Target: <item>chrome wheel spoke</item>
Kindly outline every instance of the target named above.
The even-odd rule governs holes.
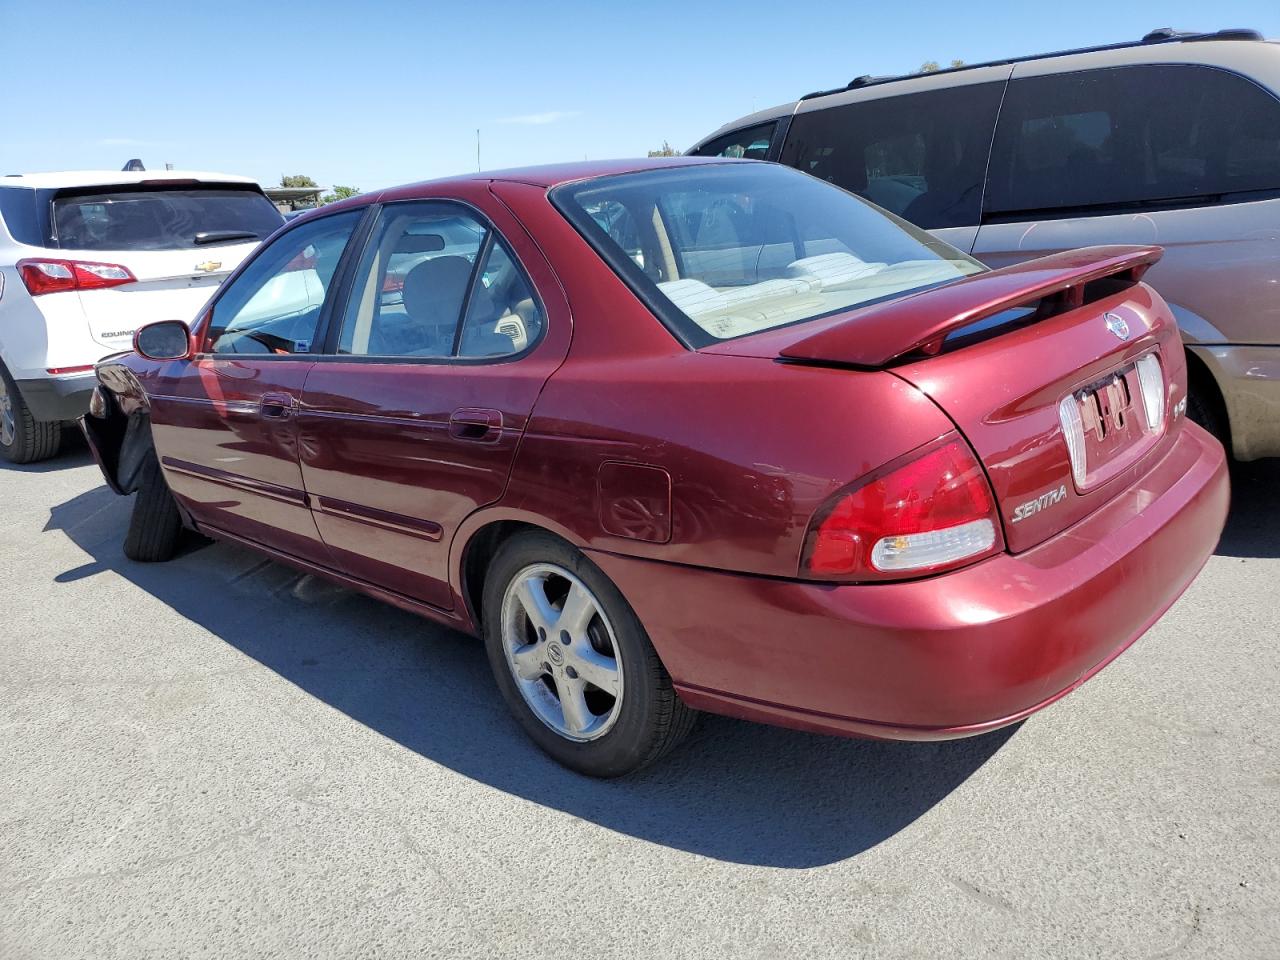
[[[571,661],[580,678],[616,698],[619,692],[619,681],[617,661],[594,650],[586,641],[580,649],[575,645]]]
[[[565,725],[569,732],[579,736],[585,734],[596,718],[592,715],[586,704],[583,680],[557,676],[556,684]]]
[[[524,680],[536,680],[545,673],[543,649],[540,644],[527,644],[516,649],[511,652],[511,660],[517,676]]]
[[[586,642],[586,630],[597,611],[595,600],[584,586],[576,582],[571,584],[558,615],[556,626],[557,630],[566,632],[576,641],[580,639]]]
[[[517,589],[517,594],[527,616],[536,629],[541,629],[543,637],[553,629],[553,625],[558,616],[557,612],[548,599],[546,593],[546,578],[530,577],[521,581]]]

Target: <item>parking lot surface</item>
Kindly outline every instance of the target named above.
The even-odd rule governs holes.
[[[1219,549],[1190,591],[1137,645],[1075,694],[1018,727],[980,738],[944,744],[884,744],[817,737],[707,716],[687,744],[657,768],[621,782],[592,782],[559,768],[528,744],[498,699],[479,643],[229,545],[193,545],[169,565],[127,562],[120,548],[130,505],[108,492],[80,443],[56,460],[30,468],[0,467],[0,658],[0,958],[499,956],[503,957],[1280,957],[1280,464],[1247,465],[1236,473],[1232,517]]]

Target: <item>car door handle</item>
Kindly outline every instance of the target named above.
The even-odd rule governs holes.
[[[264,393],[261,398],[259,408],[260,415],[265,418],[282,419],[289,417],[293,411],[294,399],[291,395],[284,393]]]
[[[449,434],[456,439],[480,442],[496,442],[501,435],[503,426],[503,417],[500,411],[481,408],[459,408],[451,415],[449,423]]]

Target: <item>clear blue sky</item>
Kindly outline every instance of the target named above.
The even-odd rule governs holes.
[[[169,161],[180,167],[242,173],[274,184],[283,173],[307,173],[323,185],[346,184],[368,189],[475,169],[475,130],[480,127],[484,168],[575,159],[642,155],[665,139],[681,150],[729,119],[862,74],[910,72],[926,60],[972,62],[1065,47],[1138,38],[1150,28],[1211,29],[1243,25],[1280,38],[1280,1],[1225,0],[1215,3],[1038,2],[784,3],[755,0],[706,5],[689,2],[441,3],[338,2],[250,3],[235,0],[97,3],[0,0],[0,78],[7,93],[0,139],[0,173],[97,167],[115,169],[135,155],[153,169]]]

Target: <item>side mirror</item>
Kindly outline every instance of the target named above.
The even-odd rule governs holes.
[[[148,324],[136,330],[133,340],[133,349],[144,358],[158,361],[184,359],[192,355],[190,332],[186,324],[178,320],[166,320]]]

